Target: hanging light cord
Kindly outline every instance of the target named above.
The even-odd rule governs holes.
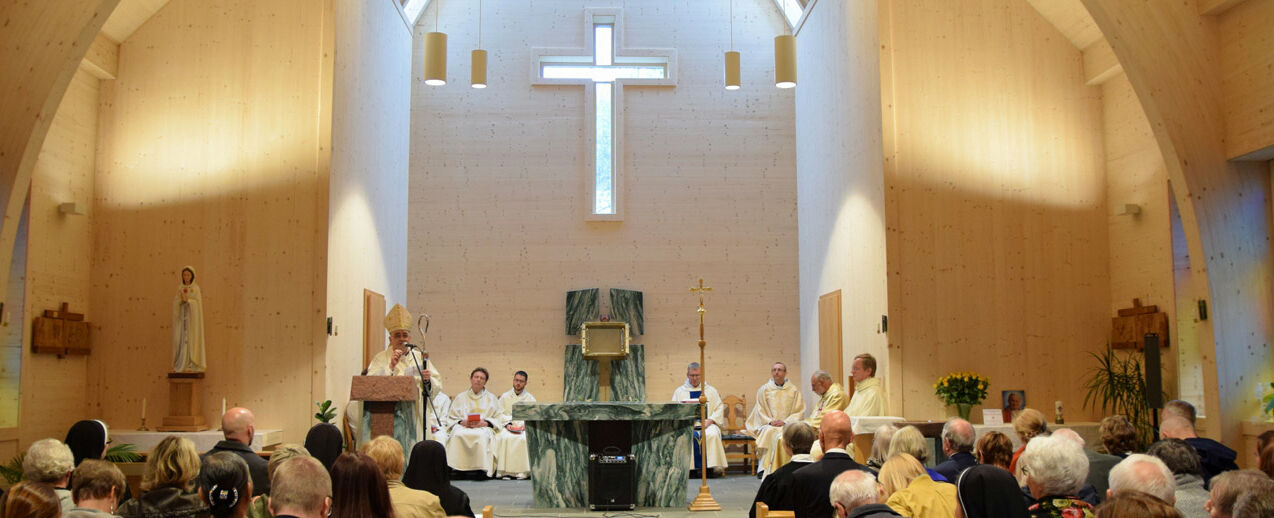
[[[482,47],[481,40],[482,42],[482,0],[477,1],[479,5],[478,22],[478,48],[481,49]]]
[[[440,8],[441,0],[435,0],[435,31],[433,32],[438,32],[439,21],[440,15]]]
[[[733,6],[734,0],[730,0],[729,14],[730,22],[730,30],[729,34],[730,38],[730,50],[732,51],[734,50],[733,37]]]

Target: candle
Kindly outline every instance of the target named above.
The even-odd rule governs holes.
[[[223,397],[221,407],[221,414],[224,416],[226,412],[226,398]]]
[[[146,398],[143,398],[141,415],[142,419],[145,419],[147,402]]]

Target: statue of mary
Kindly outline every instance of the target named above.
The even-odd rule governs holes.
[[[195,282],[195,272],[192,266],[185,266],[181,271],[181,281],[173,305],[173,372],[203,372],[206,367],[202,301],[201,290]]]

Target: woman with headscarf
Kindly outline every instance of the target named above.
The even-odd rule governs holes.
[[[195,280],[195,269],[186,265],[181,271],[181,280],[174,298],[173,309],[173,372],[203,372],[206,368],[202,301],[201,291]]]
[[[64,442],[72,451],[75,466],[79,466],[84,460],[95,460],[104,459],[110,442],[108,428],[104,422],[99,420],[82,420],[77,422],[69,429]],[[131,491],[126,481],[123,489],[118,496],[117,504],[121,504],[131,498]]]
[[[429,492],[439,497],[443,508],[448,516],[463,516],[474,517],[468,496],[461,490],[450,484],[450,470],[447,460],[445,447],[436,441],[426,440],[418,443],[413,447],[407,467],[403,475],[403,484],[410,488]]]
[[[1013,475],[1006,470],[990,464],[981,464],[969,468],[962,472],[956,481],[957,493],[957,504],[955,516],[959,518],[1024,518],[1028,516],[1027,508],[1021,496],[1021,492]]]
[[[340,431],[336,426],[329,423],[319,423],[311,427],[304,441],[304,447],[307,452],[321,462],[330,473],[334,462],[344,450],[343,437]]]

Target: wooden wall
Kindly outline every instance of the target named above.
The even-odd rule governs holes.
[[[977,371],[991,378],[989,407],[999,406],[1000,390],[1025,389],[1027,404],[1051,414],[1054,400],[1063,401],[1068,419],[1079,421],[1093,416],[1081,407],[1083,392],[1077,380],[1092,361],[1086,353],[1104,348],[1108,336],[1111,281],[1100,89],[1084,86],[1081,54],[1027,3],[1007,0],[974,3],[927,0],[887,0],[878,5],[889,26],[881,29],[882,61],[893,65],[881,73],[889,76],[893,101],[885,103],[885,120],[893,119],[892,137],[887,134],[885,189],[889,287],[890,343],[895,388],[901,382],[902,415],[912,418],[938,418],[953,413],[932,394],[935,379],[952,371]]]
[[[441,29],[449,35],[449,84],[441,87],[417,87],[413,94],[408,279],[410,309],[431,313],[430,350],[447,379],[447,393],[463,390],[469,370],[478,364],[494,369],[490,387],[499,393],[508,389],[515,368],[531,373],[529,389],[542,401],[560,399],[564,344],[577,341],[563,331],[565,292],[585,288],[623,288],[644,291],[646,333],[636,340],[646,345],[648,399],[666,399],[684,379],[684,364],[698,359],[696,300],[688,291],[701,275],[714,291],[706,297],[708,381],[724,393],[754,395],[775,360],[798,364],[796,196],[792,92],[773,88],[772,37],[783,31],[783,21],[770,2],[735,2],[735,46],[743,55],[743,90],[725,92],[720,65],[728,45],[729,4],[724,0],[685,2],[627,0],[625,43],[631,47],[676,47],[679,56],[677,87],[625,89],[626,218],[622,223],[584,222],[586,163],[590,151],[582,86],[531,86],[530,47],[583,47],[583,9],[596,3],[573,0],[552,2],[486,2],[482,45],[490,52],[489,88],[477,91],[468,86],[469,51],[476,46],[477,21],[470,3],[442,2]],[[418,63],[426,24],[432,30],[432,12],[416,28]],[[789,374],[805,385],[798,368]]]
[[[332,141],[338,144],[333,148],[328,221],[327,310],[340,331],[327,339],[327,398],[339,403],[348,400],[351,376],[359,374],[363,364],[362,341],[363,289],[371,289],[386,296],[388,304],[406,302],[408,182],[411,102],[412,33],[394,5],[397,0],[375,0],[363,2],[337,2],[335,9],[335,65],[333,89]],[[384,336],[380,318],[375,319],[379,336]]]
[[[797,161],[802,369],[809,373],[818,368],[846,374],[839,382],[846,383],[854,355],[871,352],[878,360],[878,374],[889,381],[895,371],[888,357],[886,336],[880,328],[880,317],[887,313],[884,177],[882,173],[880,108],[882,91],[876,54],[877,36],[876,9],[872,2],[821,1],[814,5],[798,33],[798,85],[796,89]],[[820,364],[818,297],[841,289],[841,366]],[[892,410],[898,411],[897,397],[893,398]]]
[[[1216,32],[1220,72],[1220,101],[1224,112],[1226,156],[1231,159],[1250,154],[1262,160],[1274,159],[1274,94],[1274,35],[1270,29],[1274,22],[1274,2],[1267,0],[1247,0],[1216,17]]]
[[[91,294],[96,349],[88,368],[89,413],[117,426],[136,427],[142,398],[148,398],[152,426],[163,416],[167,395],[165,374],[171,369],[171,326],[173,299],[183,264],[195,266],[203,295],[208,367],[202,414],[216,427],[221,399],[255,410],[258,428],[284,428],[286,440],[299,441],[312,422],[313,402],[324,394],[323,336],[327,237],[327,174],[321,159],[322,75],[325,10],[303,0],[231,1],[173,0],[120,46],[118,80],[103,83],[98,169],[95,185]]]

